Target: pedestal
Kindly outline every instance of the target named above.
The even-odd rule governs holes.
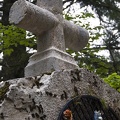
[[[28,64],[25,69],[25,77],[32,76],[36,76],[41,75],[45,73],[50,73],[54,71],[57,71],[65,69],[73,69],[78,68],[78,66],[73,58],[74,57],[72,57],[68,54],[57,49],[53,47],[53,48],[48,49],[42,52],[37,53],[32,56],[31,57]]]

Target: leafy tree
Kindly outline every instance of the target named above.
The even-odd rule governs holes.
[[[97,0],[96,1],[92,0],[75,0],[77,1],[71,0],[63,0],[64,4],[68,3],[64,9],[66,9],[67,8],[70,12],[70,6],[75,12],[75,9],[71,6],[74,4],[78,2],[81,8],[85,7],[85,14],[89,12],[86,6],[90,6],[92,9],[97,15],[100,21],[100,25],[103,27],[102,31],[103,29],[104,36],[100,36],[95,33],[95,36],[92,36],[91,40],[93,41],[97,38],[101,38],[103,40],[103,44],[99,45],[93,45],[92,47],[88,45],[84,50],[80,51],[81,53],[77,52],[75,57],[77,61],[81,61],[79,63],[79,65],[83,67],[84,66],[91,70],[95,71],[102,77],[106,76],[115,72],[119,74],[120,74],[120,68],[118,65],[120,60],[120,56],[119,52],[120,48],[119,43],[120,43],[119,39],[120,35],[120,26],[119,19],[120,13],[119,0]],[[95,54],[96,51],[96,53],[100,50],[105,50],[109,51],[109,55],[110,53],[109,59],[106,59],[105,57],[98,55]],[[89,25],[88,23],[87,30],[89,30]],[[91,30],[89,32],[91,35]],[[97,26],[96,29],[98,29]],[[94,27],[93,29],[95,29]]]
[[[78,63],[79,66],[85,68],[89,69],[90,70],[95,72],[102,77],[109,75],[110,71],[108,70],[112,70],[113,72],[113,68],[112,66],[104,56],[97,55],[96,53],[100,50],[104,50],[104,47],[101,48],[98,46],[93,45],[94,40],[95,41],[99,41],[100,37],[104,36],[103,35],[103,34],[99,32],[103,29],[103,27],[99,25],[94,27],[92,27],[88,21],[87,20],[87,19],[92,18],[94,18],[94,15],[93,14],[88,12],[84,13],[83,12],[78,15],[77,14],[74,18],[73,15],[68,14],[68,11],[67,14],[64,15],[67,20],[71,20],[75,23],[85,28],[89,31],[90,37],[89,43],[87,45],[84,49],[79,52],[78,51],[76,52],[69,49],[67,49],[67,52],[71,54],[75,54],[73,55],[75,59]],[[80,22],[83,21],[84,21],[84,23]]]
[[[10,56],[13,51],[14,51],[12,47],[14,46],[15,47],[19,46],[17,45],[22,45],[27,47],[31,47],[30,48],[34,46],[35,44],[35,38],[30,32],[26,33],[26,31],[13,25],[9,25],[5,26],[0,23],[0,52],[1,50],[4,54],[5,55]],[[27,39],[26,37],[27,35]]]
[[[9,16],[9,12],[10,8],[12,5],[16,0],[6,0],[2,1],[1,9],[0,9],[3,14],[1,17],[2,17],[0,27],[1,28],[0,31],[0,52],[3,52],[3,58],[0,62],[0,65],[2,65],[2,70],[0,72],[0,77],[2,80],[6,80],[16,78],[25,76],[24,75],[24,67],[27,65],[30,54],[27,53],[26,48],[27,47],[31,47],[35,44],[33,44],[34,38],[29,37],[29,39],[26,39],[26,31],[16,27],[12,25],[9,25],[9,20],[8,22]],[[32,2],[34,2],[33,0]]]

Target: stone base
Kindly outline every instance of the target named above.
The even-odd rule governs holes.
[[[78,66],[73,58],[73,57],[70,56],[70,55],[55,48],[51,48],[49,49],[48,49],[42,52],[34,54],[31,58],[30,57],[29,64],[26,66],[25,71],[25,75],[26,77],[31,76],[35,76],[42,75],[44,73],[50,73],[54,71],[57,71],[65,69],[73,69],[78,68]]]

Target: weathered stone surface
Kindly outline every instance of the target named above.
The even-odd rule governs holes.
[[[32,32],[37,35],[38,39],[37,44],[37,52],[38,54],[33,55],[30,59],[28,64],[25,70],[25,76],[32,76],[41,75],[42,73],[51,72],[54,70],[70,69],[71,68],[73,69],[78,67],[76,63],[73,58],[66,53],[66,47],[77,51],[83,49],[86,45],[88,42],[89,36],[87,30],[86,30],[63,19],[62,12],[62,0],[37,0],[37,5],[34,5],[24,0],[17,0],[19,1],[15,2],[10,11],[10,19],[9,17],[10,22],[22,28]],[[52,58],[50,53],[49,55],[47,51],[51,52],[53,49],[52,53],[54,53],[54,51],[57,51],[57,54],[52,54]],[[32,61],[32,60],[37,58],[41,58],[35,61],[38,61],[36,62]],[[43,56],[46,56],[45,62],[43,62]],[[31,69],[32,67],[33,71],[31,73]],[[52,62],[50,61],[53,60]],[[37,67],[40,66],[39,68]]]
[[[15,2],[11,8],[10,12],[10,16],[9,20],[11,24],[12,23],[27,30],[32,32],[33,33],[37,35],[39,35],[45,31],[47,31],[58,25],[58,20],[54,15],[54,14],[45,9],[39,7],[31,3],[24,0],[20,0],[16,2]]]
[[[78,69],[80,70],[75,69],[77,70],[72,70],[56,71],[50,74],[44,74],[41,76],[25,78],[21,78],[14,80],[10,80],[6,82],[10,83],[8,92],[6,92],[6,96],[1,100],[0,109],[0,120],[57,120],[58,115],[63,106],[65,105],[68,100],[79,95],[91,95],[99,98],[112,108],[114,109],[116,113],[120,116],[120,93],[110,87],[102,81],[99,77],[85,69]],[[0,86],[4,86],[4,81]]]
[[[82,50],[87,44],[89,42],[87,41],[89,38],[88,31],[87,33],[86,29],[80,27],[80,26],[73,24],[73,23],[66,20],[64,20],[63,23],[64,34],[65,42],[66,47],[76,51]]]

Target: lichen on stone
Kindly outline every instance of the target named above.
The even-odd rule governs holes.
[[[1,87],[0,88],[0,101],[1,103],[4,98],[6,94],[9,89],[10,84],[8,82],[4,82],[6,83]]]
[[[102,99],[100,100],[104,109],[108,108],[107,107],[106,103],[104,99]]]

